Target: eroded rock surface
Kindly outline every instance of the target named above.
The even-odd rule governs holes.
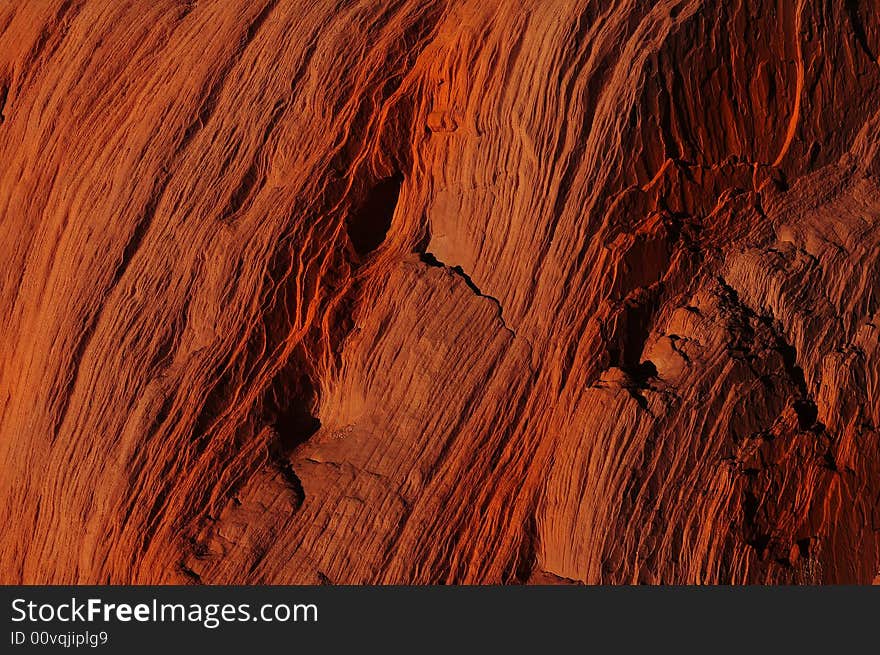
[[[0,581],[35,583],[811,583],[872,582],[880,569],[880,16],[873,1],[642,0],[195,1],[19,0],[0,4],[0,224],[4,271],[0,283]]]

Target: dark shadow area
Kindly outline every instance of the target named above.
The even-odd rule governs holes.
[[[872,62],[878,60],[874,55],[869,45],[866,32],[859,16],[858,0],[846,0],[845,5],[855,37],[859,45],[865,54],[869,57]]]
[[[277,438],[271,446],[273,452],[281,461],[285,461],[294,449],[313,435],[321,426],[320,421],[312,413],[312,406],[316,393],[307,375],[297,375],[290,370],[287,375],[281,374],[267,394],[264,421],[272,426],[277,433]]]
[[[399,173],[378,182],[367,194],[362,204],[350,216],[347,221],[348,234],[354,248],[358,255],[365,256],[379,247],[384,240],[390,228],[403,180],[403,175]]]
[[[422,262],[431,267],[443,268],[444,266],[432,253],[428,252],[420,252],[419,257]]]

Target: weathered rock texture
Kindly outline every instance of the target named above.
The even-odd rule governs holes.
[[[2,246],[0,397],[0,582],[401,583],[800,583],[871,582],[880,568],[880,11],[870,0],[529,0],[270,0],[13,0],[0,4],[0,242]]]

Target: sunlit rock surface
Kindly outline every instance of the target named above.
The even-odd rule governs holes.
[[[0,467],[0,583],[869,583],[880,570],[880,20],[875,2],[859,1],[560,0],[244,1],[11,0],[0,4]]]

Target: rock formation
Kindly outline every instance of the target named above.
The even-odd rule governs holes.
[[[880,570],[880,11],[870,0],[389,0],[45,0],[0,4],[0,310],[0,583],[870,583]]]

